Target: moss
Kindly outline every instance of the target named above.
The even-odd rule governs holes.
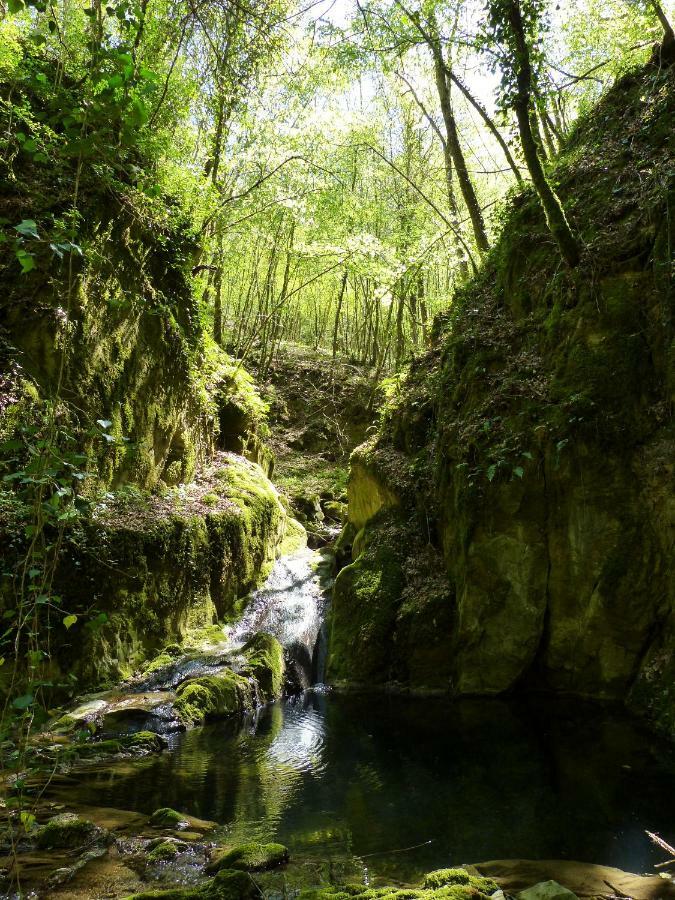
[[[287,862],[289,858],[288,848],[280,844],[272,843],[265,844],[253,842],[235,847],[219,855],[209,864],[208,871],[215,872],[224,869],[234,869],[248,872],[269,870]]]
[[[330,618],[330,637],[327,675],[330,680],[360,683],[385,683],[394,677],[391,641],[395,627],[397,612],[401,602],[404,580],[401,564],[401,550],[410,541],[398,527],[390,534],[385,530],[379,531],[374,527],[367,526],[366,531],[379,542],[365,538],[365,548],[355,561],[340,571],[335,582]]]
[[[147,855],[148,860],[153,863],[158,862],[169,861],[175,858],[178,854],[178,848],[173,842],[167,841],[163,841],[155,846]]]
[[[188,817],[173,809],[167,807],[158,809],[150,816],[150,824],[155,827],[173,827],[181,825],[188,822]]]
[[[167,900],[257,900],[260,895],[260,890],[250,876],[242,871],[224,870],[217,873],[215,877],[199,887],[177,888],[165,890],[152,890],[138,893],[126,898],[126,900]]]
[[[242,649],[247,659],[246,668],[255,679],[265,700],[272,700],[281,696],[284,680],[285,666],[283,649],[278,640],[270,634],[258,633],[249,640]]]
[[[437,870],[427,874],[424,880],[424,888],[435,889],[455,885],[467,885],[485,894],[491,894],[498,890],[498,884],[491,879],[480,876],[471,875],[461,868],[450,868]]]
[[[64,813],[53,818],[40,828],[36,837],[36,843],[39,849],[75,849],[99,837],[104,837],[104,832],[96,826],[93,822],[83,819],[72,813]]]
[[[174,663],[177,658],[181,655],[182,651],[181,647],[175,643],[165,647],[163,651],[143,666],[143,674],[149,674]]]
[[[218,674],[189,680],[180,685],[177,692],[174,708],[179,720],[185,725],[195,725],[208,719],[228,716],[250,710],[253,706],[251,685],[245,678],[228,670]]]
[[[121,739],[126,750],[142,753],[152,753],[161,752],[167,745],[167,740],[158,734],[150,731],[140,731]]]
[[[277,549],[278,556],[291,555],[303,549],[307,546],[307,532],[301,523],[288,515],[285,522],[284,535]]]

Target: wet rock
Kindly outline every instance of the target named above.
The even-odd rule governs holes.
[[[125,900],[172,900],[257,900],[260,895],[260,890],[248,874],[242,871],[224,870],[217,873],[215,877],[206,883],[197,887],[183,888],[171,888],[167,890],[154,890],[146,891],[129,896]]]
[[[36,837],[36,844],[39,849],[74,849],[96,841],[101,841],[107,839],[107,832],[90,821],[82,818],[72,813],[63,813],[52,818],[38,830]]]
[[[577,900],[576,895],[571,891],[554,880],[540,882],[532,887],[520,892],[518,895],[519,900]]]
[[[284,845],[273,843],[264,844],[252,842],[232,848],[217,854],[207,867],[207,872],[218,872],[224,869],[234,869],[248,872],[269,870],[289,861],[289,851]]]
[[[281,696],[284,680],[285,665],[283,648],[277,639],[271,635],[264,633],[257,633],[242,648],[247,660],[246,665],[247,671],[255,678],[262,696],[265,700],[275,699]]]
[[[179,854],[179,849],[175,842],[166,840],[158,843],[148,852],[148,861],[152,862],[152,863],[168,861],[174,859]]]
[[[249,711],[254,708],[253,687],[247,679],[229,670],[225,670],[220,673],[186,681],[177,690],[174,708],[178,720],[185,726],[195,725],[210,719],[224,717]]]
[[[161,828],[165,828],[182,831],[187,835],[187,830],[194,832],[199,836],[206,832],[211,831],[217,827],[217,823],[210,821],[197,818],[175,810],[168,807],[157,809],[152,815],[149,821],[151,826]]]

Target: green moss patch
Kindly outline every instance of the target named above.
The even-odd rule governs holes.
[[[174,709],[180,721],[187,726],[194,725],[209,719],[229,716],[251,710],[253,706],[252,686],[247,679],[228,670],[223,670],[221,673],[189,680],[180,685],[177,691]]]
[[[256,681],[263,699],[270,700],[280,697],[283,689],[285,666],[283,649],[278,640],[270,634],[258,633],[249,640],[243,648],[243,652],[246,657],[246,669]]]
[[[36,837],[36,843],[39,849],[76,849],[97,840],[105,839],[105,832],[92,822],[71,813],[64,813],[53,818],[38,830]]]
[[[216,856],[209,865],[207,871],[214,872],[224,869],[234,869],[249,872],[269,870],[287,862],[289,858],[289,851],[285,846],[275,843],[269,843],[265,844],[253,842],[235,847]]]

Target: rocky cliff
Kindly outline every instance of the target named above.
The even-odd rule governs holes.
[[[238,604],[265,574],[286,532],[288,518],[267,475],[272,455],[264,446],[266,408],[247,373],[210,340],[200,319],[197,238],[188,216],[171,196],[148,197],[138,189],[127,171],[116,172],[66,159],[55,170],[22,153],[12,160],[0,185],[0,465],[0,541],[3,565],[0,583],[0,608],[7,619],[30,608],[43,641],[33,658],[48,659],[49,678],[59,683],[79,678],[79,689],[119,679],[165,644],[234,614]],[[33,116],[43,115],[45,99],[28,92],[22,100]]]
[[[504,213],[502,234],[479,276],[455,295],[449,313],[437,323],[433,349],[415,362],[384,414],[378,437],[354,451],[348,497],[355,558],[338,576],[333,607],[329,674],[338,682],[375,682],[466,694],[491,694],[523,688],[627,699],[675,734],[675,610],[673,558],[673,263],[675,72],[650,67],[622,79],[573,132],[551,174],[584,247],[582,264],[572,272],[562,265],[533,192],[515,195]]]

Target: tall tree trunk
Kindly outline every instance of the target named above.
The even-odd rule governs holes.
[[[446,138],[461,192],[471,221],[476,244],[482,255],[490,249],[482,213],[467,167],[460,141],[452,106],[449,82],[438,36],[434,33],[430,47],[434,63],[435,79],[446,131]]]
[[[538,144],[532,129],[532,71],[520,6],[520,0],[508,0],[507,15],[514,42],[517,91],[513,103],[519,129],[525,162],[542,205],[550,231],[557,243],[563,258],[570,267],[576,266],[580,258],[580,251],[577,239],[571,229],[560,201],[547,180],[539,154]]]

